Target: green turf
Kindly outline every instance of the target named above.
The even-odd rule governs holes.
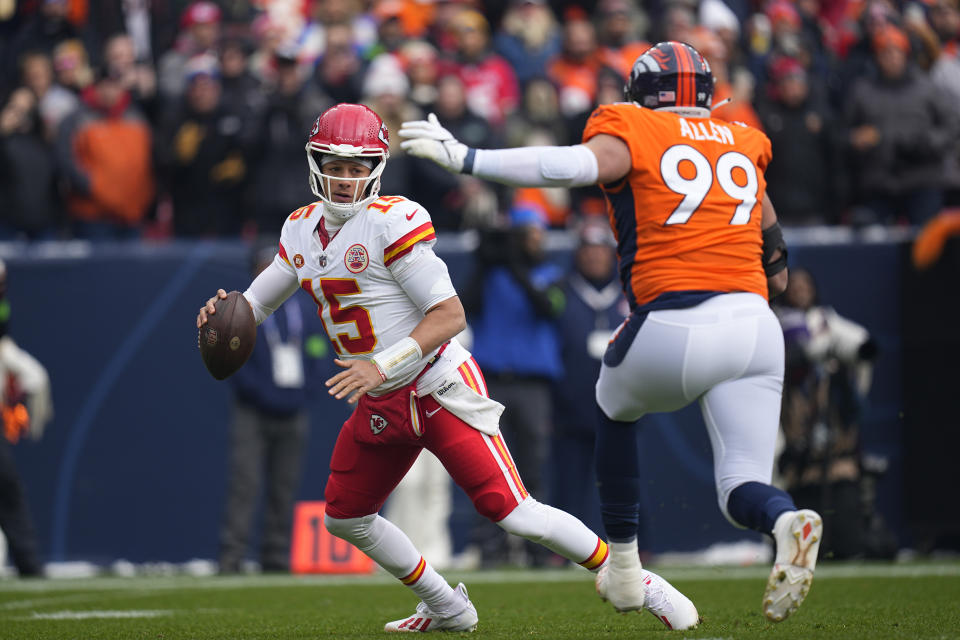
[[[590,576],[581,570],[448,574],[449,580],[465,580],[480,614],[479,638],[605,639],[649,638],[960,638],[960,563],[897,565],[828,565],[820,568],[812,590],[800,611],[782,624],[770,624],[760,614],[760,597],[766,573],[762,568],[734,569],[660,569],[696,603],[705,622],[696,631],[670,632],[648,613],[619,615],[596,597]],[[412,613],[415,599],[407,590],[383,575],[360,579],[274,576],[229,578],[154,577],[77,580],[0,580],[0,639],[215,639],[384,638],[382,623]],[[141,617],[107,618],[124,613]]]

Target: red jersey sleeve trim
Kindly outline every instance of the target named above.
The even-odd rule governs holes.
[[[293,265],[291,264],[286,251],[284,247],[281,242],[279,246],[278,254],[286,263],[292,267]]]
[[[415,228],[387,247],[384,251],[384,264],[388,267],[397,260],[409,253],[417,242],[433,240],[436,238],[435,231],[430,221]]]

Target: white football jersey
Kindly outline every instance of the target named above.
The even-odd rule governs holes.
[[[282,229],[279,250],[275,263],[296,276],[300,286],[317,304],[319,314],[335,351],[341,359],[370,359],[385,348],[408,336],[423,318],[428,309],[456,294],[447,273],[437,274],[436,282],[429,283],[416,302],[395,277],[419,252],[429,248],[437,241],[429,213],[417,203],[400,196],[382,196],[364,210],[347,220],[324,247],[315,231],[322,217],[323,203],[316,202],[298,209],[287,218]],[[470,356],[454,339],[418,386],[422,393],[432,392],[421,383],[444,373],[450,366],[457,367]],[[376,389],[378,394],[406,385],[416,376],[416,372],[401,378],[388,381]],[[437,351],[424,354],[424,365]]]

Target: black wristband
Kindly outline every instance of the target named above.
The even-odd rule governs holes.
[[[762,258],[765,275],[769,278],[784,270],[787,266],[787,257],[788,253],[779,223],[775,223],[762,231]],[[778,249],[781,253],[779,258],[770,263],[770,259]]]
[[[476,153],[476,149],[468,147],[467,152],[464,159],[463,166],[461,173],[472,175],[474,162]]]

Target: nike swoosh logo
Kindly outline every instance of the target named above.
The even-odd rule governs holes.
[[[413,218],[419,210],[415,210],[414,212],[405,216],[408,221],[412,220]]]
[[[426,418],[430,418],[442,409],[442,407],[432,411],[425,411]]]

